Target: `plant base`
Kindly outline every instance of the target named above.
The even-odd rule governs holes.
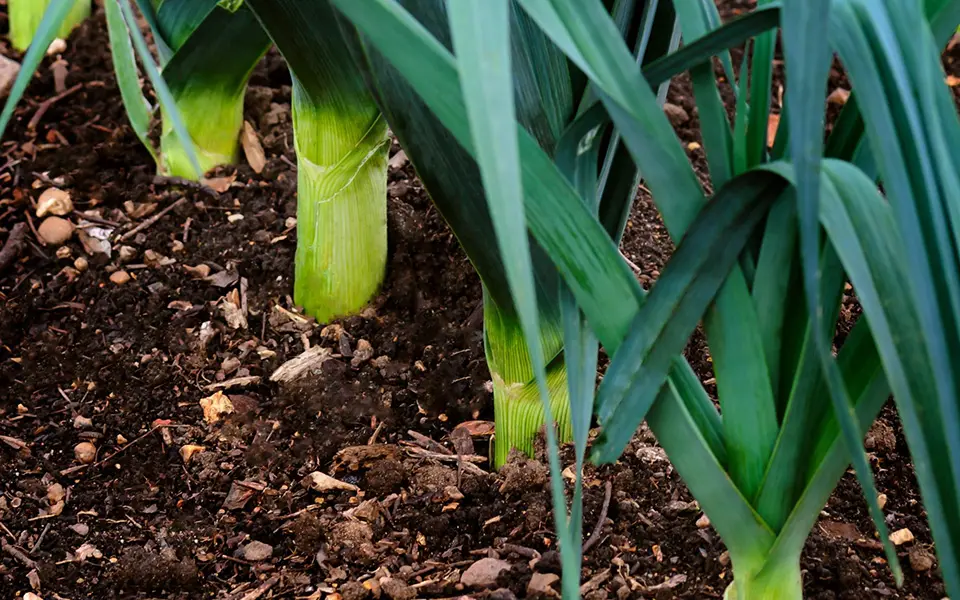
[[[793,565],[775,567],[769,565],[751,576],[741,575],[734,567],[734,580],[726,590],[724,594],[724,600],[803,600],[801,573],[798,560]]]
[[[535,438],[544,426],[544,409],[535,381],[507,384],[496,373],[492,373],[493,383],[495,426],[494,453],[494,467],[499,468],[505,463],[511,449],[515,448],[529,455],[533,455]],[[565,365],[561,355],[547,367],[547,384],[552,413],[557,424],[560,442],[572,440],[572,429],[570,419],[569,394]]]

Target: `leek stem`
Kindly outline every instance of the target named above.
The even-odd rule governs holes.
[[[357,312],[376,294],[384,276],[387,256],[386,196],[389,139],[386,122],[373,105],[357,106],[353,110],[367,110],[367,122],[336,113],[345,109],[341,106],[321,106],[311,103],[304,89],[295,83],[293,118],[298,164],[297,244],[294,295],[295,302],[320,322]]]
[[[533,454],[535,438],[544,425],[544,411],[523,334],[516,316],[502,309],[484,285],[484,349],[493,384],[495,427],[493,461],[495,469],[503,466],[511,449],[515,448],[529,455]],[[541,339],[547,360],[547,385],[551,409],[558,428],[558,440],[566,443],[572,439],[567,373],[562,353],[562,328],[558,322],[558,313],[549,310],[550,305],[541,304]]]
[[[238,156],[238,135],[243,126],[243,94],[231,97],[215,89],[209,89],[202,95],[198,93],[190,96],[175,98],[181,118],[194,146],[202,175],[217,166],[236,163]],[[163,174],[192,180],[198,178],[184,145],[173,129],[172,120],[161,110],[162,128],[160,143],[161,160],[159,167]]]
[[[788,564],[775,564],[768,563],[762,568],[758,570],[754,569],[748,573],[740,572],[734,562],[734,579],[723,595],[725,600],[803,600],[801,571],[798,558]]]
[[[492,371],[495,423],[494,467],[498,468],[504,465],[511,449],[515,448],[528,455],[532,455],[534,450],[534,440],[544,425],[544,409],[535,380],[508,383],[497,373]],[[547,367],[547,384],[552,410],[558,429],[558,437],[562,442],[572,440],[572,430],[566,368],[561,356]]]
[[[28,48],[51,0],[8,0],[9,37],[14,48],[22,52]],[[67,38],[73,29],[81,23],[91,14],[91,0],[74,0],[73,5],[65,20],[57,34],[59,38]]]

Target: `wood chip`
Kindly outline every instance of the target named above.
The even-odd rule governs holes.
[[[302,481],[303,486],[314,491],[322,493],[338,490],[343,491],[356,491],[360,488],[356,486],[339,480],[318,471],[315,471],[304,477]]]
[[[246,160],[252,169],[259,175],[266,165],[266,157],[261,143],[258,136],[250,122],[244,121],[240,139]]]
[[[231,175],[222,177],[206,178],[201,178],[201,183],[216,191],[214,192],[222,193],[228,190],[233,182],[237,179],[235,173]]]
[[[218,391],[210,396],[200,400],[200,405],[203,410],[205,421],[209,424],[214,424],[221,420],[222,415],[234,413],[234,407],[229,397]]]
[[[227,380],[206,385],[204,389],[208,391],[234,389],[244,388],[259,384],[262,378],[259,376],[241,376]]]
[[[289,382],[304,377],[320,367],[323,363],[330,359],[332,353],[330,349],[318,346],[314,346],[294,358],[289,360],[282,365],[271,375],[270,380],[277,382]]]

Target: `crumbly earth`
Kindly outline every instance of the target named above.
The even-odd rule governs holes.
[[[292,301],[296,172],[290,125],[290,83],[281,61],[272,54],[254,75],[245,113],[264,145],[268,163],[259,175],[246,165],[222,169],[206,189],[155,179],[152,162],[126,124],[110,63],[102,13],[71,36],[63,56],[45,61],[0,148],[0,240],[32,214],[39,195],[52,184],[70,192],[77,210],[94,211],[100,220],[85,227],[113,229],[109,237],[132,233],[107,256],[86,251],[77,234],[62,245],[41,245],[31,230],[19,256],[0,275],[0,596],[17,597],[31,590],[43,598],[380,598],[447,597],[465,594],[503,598],[554,595],[559,564],[542,464],[517,458],[500,475],[487,472],[488,441],[476,425],[472,453],[454,453],[450,434],[459,422],[493,418],[483,353],[480,283],[407,163],[395,159],[389,180],[389,268],[382,291],[363,314],[324,327],[298,315]],[[590,532],[603,513],[599,542],[585,555],[583,577],[589,598],[719,598],[732,575],[724,547],[703,516],[649,431],[640,430],[617,465],[586,469],[585,528]],[[908,528],[916,539],[899,547],[907,582],[896,590],[854,477],[844,477],[809,538],[803,559],[805,589],[810,598],[943,598],[944,593],[900,424],[891,405],[885,409],[867,441],[891,530]],[[641,283],[651,285],[672,249],[650,198],[641,188],[624,240],[624,254],[639,267]],[[685,109],[676,122],[679,137],[705,173],[690,84],[681,78],[671,89],[669,103]],[[268,379],[281,364],[316,346],[330,353],[307,377],[281,385]],[[491,590],[464,589],[460,575],[481,558],[500,558],[512,567],[490,578]],[[694,338],[687,355],[705,382],[712,376],[703,338]],[[353,489],[311,489],[309,475],[320,470]],[[77,462],[75,446],[93,444],[93,463]],[[58,94],[57,71],[72,94],[46,106]],[[844,320],[856,319],[856,301],[845,299]],[[355,352],[363,339],[373,350],[368,359]],[[950,49],[946,66],[956,73],[957,50]],[[728,14],[742,8],[740,2],[725,3]],[[200,405],[213,395],[218,411]],[[831,85],[846,84],[838,71]]]

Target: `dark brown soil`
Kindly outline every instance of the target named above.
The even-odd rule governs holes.
[[[499,475],[486,472],[487,439],[452,434],[458,422],[493,418],[483,353],[479,280],[407,165],[391,169],[389,191],[390,262],[382,293],[365,313],[325,328],[297,316],[290,297],[296,238],[286,219],[295,216],[295,174],[289,120],[289,78],[277,57],[270,57],[254,76],[246,115],[263,140],[269,163],[259,176],[245,165],[218,173],[237,178],[221,193],[154,179],[154,167],[126,123],[110,64],[101,14],[68,41],[66,86],[83,86],[42,113],[35,131],[26,127],[42,102],[57,93],[49,59],[32,84],[0,152],[0,239],[34,212],[33,203],[52,181],[70,192],[77,207],[117,224],[112,239],[147,220],[132,203],[155,203],[157,212],[185,197],[186,201],[125,242],[137,255],[121,266],[117,242],[111,258],[87,254],[76,235],[62,247],[41,245],[32,232],[19,259],[0,273],[0,594],[12,598],[32,590],[44,598],[375,598],[449,597],[464,593],[460,573],[482,557],[501,557],[514,567],[497,578],[497,598],[526,597],[533,574],[559,573],[544,466],[520,459]],[[592,582],[589,597],[719,598],[732,576],[722,543],[711,528],[696,525],[702,515],[651,435],[641,430],[617,465],[586,471],[585,529],[592,529],[600,515],[607,483],[613,490],[601,539],[585,557],[583,582]],[[901,547],[907,580],[902,590],[895,589],[854,477],[845,476],[810,537],[802,563],[809,598],[941,598],[946,594],[935,569],[918,571],[932,545],[898,420],[889,407],[867,440],[891,529],[910,528],[917,540]],[[672,249],[649,197],[642,189],[625,237],[624,253],[640,267],[643,284],[654,281]],[[329,360],[296,384],[274,384],[268,378],[284,362],[317,345],[330,351]],[[677,129],[685,145],[699,140],[689,86],[680,80],[669,97],[691,114]],[[200,403],[220,387],[235,411],[209,424]],[[303,480],[314,471],[330,474],[360,491],[311,491]],[[687,355],[705,380],[711,377],[705,345],[696,339]],[[246,306],[245,325],[224,315],[230,295]],[[92,442],[97,455],[92,465],[77,463],[75,445]],[[198,279],[186,267],[208,266],[214,281]],[[109,276],[122,267],[132,278],[119,286]],[[370,358],[355,352],[363,339],[373,348]],[[691,157],[702,165],[702,152],[691,148]],[[87,269],[73,266],[82,255]]]

